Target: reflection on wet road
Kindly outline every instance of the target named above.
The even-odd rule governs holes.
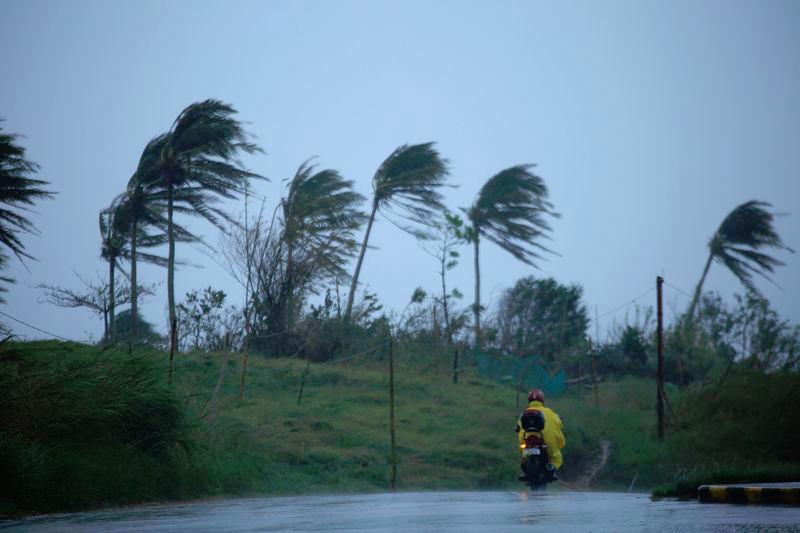
[[[715,505],[670,501],[652,502],[643,494],[557,492],[545,493],[507,492],[420,492],[409,493],[240,499],[137,507],[73,514],[38,517],[12,522],[0,522],[0,528],[9,531],[373,531],[673,531],[800,531],[800,512],[797,508]]]

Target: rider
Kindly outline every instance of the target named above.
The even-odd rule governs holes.
[[[549,463],[547,468],[553,479],[556,479],[555,472],[562,464],[562,459],[561,450],[565,445],[565,440],[562,431],[562,422],[559,416],[552,410],[544,406],[544,392],[540,389],[534,389],[529,392],[528,398],[529,404],[525,411],[523,411],[518,419],[515,431],[517,432],[520,446],[524,440],[526,432],[522,429],[521,418],[524,412],[530,410],[536,410],[541,411],[544,417],[544,427],[541,433],[543,442],[547,446]],[[524,473],[524,462],[521,466]]]

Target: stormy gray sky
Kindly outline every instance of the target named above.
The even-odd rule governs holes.
[[[358,190],[368,196],[373,169],[399,144],[434,140],[452,165],[452,181],[460,187],[447,193],[451,208],[468,205],[483,182],[500,169],[519,163],[536,163],[563,218],[554,223],[553,246],[560,254],[531,269],[489,243],[482,247],[483,301],[490,303],[519,277],[530,274],[583,284],[588,305],[599,309],[601,331],[634,307],[622,305],[653,287],[656,274],[689,293],[701,274],[709,238],[728,210],[749,199],[765,200],[789,215],[778,220],[778,230],[789,245],[800,250],[800,3],[793,1],[609,1],[605,2],[321,1],[79,1],[1,0],[0,5],[0,110],[5,130],[26,135],[23,143],[58,197],[39,204],[33,217],[42,235],[23,238],[38,262],[12,263],[9,274],[17,279],[0,310],[59,335],[75,338],[99,337],[103,324],[88,312],[58,309],[39,302],[38,282],[78,287],[73,271],[88,276],[106,271],[99,257],[97,214],[124,187],[147,140],[168,129],[182,107],[210,96],[233,104],[268,154],[245,159],[248,167],[273,179],[256,187],[275,206],[282,184],[309,155],[356,181]],[[389,308],[402,309],[416,286],[436,289],[436,264],[415,242],[384,219],[378,219],[361,277]],[[187,246],[178,245],[179,256],[203,267],[182,269],[177,275],[177,295],[210,285],[228,291],[233,303],[241,303],[243,292],[210,258]],[[779,287],[758,283],[783,316],[800,322],[800,256],[781,254],[787,264],[773,278]],[[161,283],[158,293],[143,306],[145,317],[162,328],[165,323],[166,271],[145,265],[140,275],[144,282]],[[451,277],[470,303],[473,296],[472,252],[465,247],[462,262]],[[715,264],[706,285],[729,299],[742,288],[731,275]],[[686,307],[688,299],[670,286],[666,287],[667,318]],[[218,231],[196,219],[184,221],[216,245]],[[43,335],[5,319],[19,334],[33,338]],[[638,302],[653,305],[654,292]]]

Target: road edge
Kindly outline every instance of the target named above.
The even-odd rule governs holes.
[[[751,485],[701,485],[698,489],[698,503],[723,503],[769,505],[785,505],[800,506],[800,487],[792,486],[766,486],[755,484]]]

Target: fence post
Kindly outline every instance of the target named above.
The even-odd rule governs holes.
[[[458,366],[459,350],[458,348],[455,348],[454,354],[453,365],[453,384],[457,384],[458,382],[458,374],[459,370]]]
[[[390,482],[392,491],[396,490],[397,463],[396,450],[395,420],[394,411],[394,359],[393,340],[390,340],[389,347],[389,384],[390,406],[390,453],[391,473]]]
[[[225,348],[222,365],[220,371],[219,377],[212,396],[211,405],[211,419],[213,420],[216,416],[216,408],[218,395],[223,384],[227,366],[230,355],[230,334],[228,333],[225,338]]]
[[[308,359],[307,365],[302,375],[301,387],[300,388],[297,400],[297,405],[299,406],[303,394],[305,382],[306,382],[306,377],[309,371],[310,367],[311,359]]]

